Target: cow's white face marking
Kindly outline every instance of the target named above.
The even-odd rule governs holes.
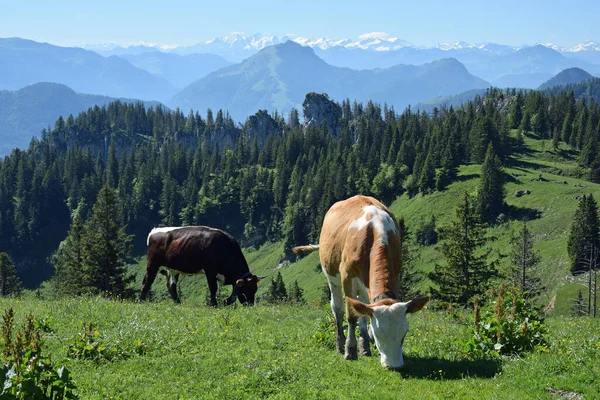
[[[150,232],[147,238],[147,246],[149,245],[149,241],[151,236],[156,233],[160,233],[169,232],[175,230],[183,228],[181,227],[163,227],[159,228],[153,228]]]
[[[217,274],[216,277],[218,281],[222,284],[226,283],[225,282],[225,276],[221,274]]]
[[[382,366],[394,369],[400,368],[404,366],[402,347],[408,328],[408,322],[406,316],[408,303],[399,302],[389,306],[387,305],[372,307],[373,312],[369,329],[371,334],[380,353]]]
[[[361,230],[370,224],[372,225],[375,230],[379,233],[381,244],[388,245],[388,238],[387,233],[390,231],[397,233],[396,227],[392,218],[387,212],[372,205],[370,205],[363,208],[363,215],[359,218],[355,220],[348,226],[348,230],[354,229]]]

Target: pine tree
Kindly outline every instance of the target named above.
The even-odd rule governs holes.
[[[493,222],[502,211],[504,207],[504,175],[502,169],[502,164],[500,160],[494,152],[491,143],[489,143],[482,169],[481,185],[479,189],[478,208],[478,212],[481,217],[483,222]]]
[[[407,301],[406,300],[416,297],[418,294],[418,288],[422,280],[421,274],[414,267],[415,256],[410,250],[408,242],[409,232],[405,224],[404,218],[400,218],[398,221],[399,229],[399,234],[401,246],[402,266],[399,278],[398,292],[397,294],[399,299]]]
[[[299,305],[303,305],[306,304],[306,301],[303,294],[304,290],[300,288],[297,280],[295,280],[290,288],[288,295],[289,302],[295,304]]]
[[[568,254],[571,260],[571,272],[575,275],[588,271],[583,265],[586,256],[587,248],[593,247],[600,250],[600,225],[597,204],[592,195],[589,195],[584,195],[580,201],[578,209],[576,210],[567,245]]]
[[[491,250],[481,253],[480,249],[485,245],[488,240],[485,236],[485,230],[479,221],[479,217],[476,213],[469,195],[465,192],[462,199],[456,210],[456,218],[441,231],[442,240],[441,249],[442,254],[446,261],[446,265],[436,265],[434,271],[428,275],[437,288],[431,288],[434,297],[445,302],[456,304],[467,305],[475,295],[481,296],[488,289],[492,279],[498,275],[496,262],[487,262]]]
[[[433,159],[433,153],[429,152],[425,160],[419,179],[418,183],[419,189],[422,193],[429,193],[435,189],[435,179],[436,175],[434,162]]]
[[[67,238],[60,243],[59,247],[52,258],[55,269],[52,282],[56,292],[60,295],[78,295],[82,294],[86,283],[90,281],[89,271],[83,261],[84,254],[83,239],[85,232],[84,222],[77,212],[74,218],[68,234]]]
[[[130,294],[126,285],[133,281],[133,276],[126,275],[125,259],[129,254],[131,246],[132,237],[126,234],[124,229],[120,223],[120,212],[116,192],[108,186],[103,186],[93,207],[92,216],[86,224],[83,240],[84,250],[84,262],[89,270],[89,279],[87,283],[89,291],[110,294],[116,296],[126,296]]]
[[[288,299],[288,295],[285,284],[283,280],[283,278],[280,272],[279,271],[275,279],[275,283],[277,290],[277,298],[278,300],[283,302],[287,300]]]
[[[512,236],[511,241],[512,248],[511,255],[512,267],[511,269],[513,281],[516,287],[520,289],[522,297],[526,299],[533,299],[539,296],[544,289],[542,286],[539,271],[536,267],[540,260],[539,252],[533,250],[533,239],[525,221],[523,221],[522,229],[517,236]]]
[[[579,316],[577,317],[586,316],[587,314],[586,308],[586,304],[583,296],[581,288],[578,292],[578,295],[572,308],[572,312],[574,316]]]
[[[4,297],[11,296],[17,296],[21,294],[22,290],[21,283],[16,271],[16,268],[13,262],[7,253],[0,252],[0,296]]]
[[[516,96],[514,101],[511,105],[510,114],[511,128],[515,129],[519,127],[523,114],[523,110],[522,110],[524,103],[524,98],[522,92],[518,92]]]
[[[263,298],[266,302],[273,304],[284,302],[288,300],[288,296],[287,292],[282,276],[279,271],[277,275],[274,280],[273,278],[270,282],[266,292]]]

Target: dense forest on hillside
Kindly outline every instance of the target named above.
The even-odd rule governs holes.
[[[283,240],[287,248],[300,243],[316,242],[324,214],[334,202],[359,193],[372,195],[388,203],[404,191],[411,195],[441,190],[454,178],[457,166],[468,163],[482,163],[489,143],[501,159],[506,160],[519,146],[519,139],[525,132],[564,142],[580,152],[579,163],[589,174],[586,179],[600,182],[600,153],[597,149],[600,132],[600,107],[593,101],[566,91],[555,93],[491,89],[462,108],[436,109],[430,114],[415,112],[408,108],[401,113],[384,105],[351,103],[348,99],[337,105],[323,95],[309,94],[305,103],[316,96],[327,106],[325,115],[335,120],[301,124],[299,112],[294,110],[287,116],[259,112],[239,128],[223,110],[207,113],[172,111],[116,102],[104,107],[94,107],[76,116],[60,117],[51,131],[43,131],[41,139],[33,139],[28,149],[14,151],[0,162],[0,252],[7,252],[12,257],[25,284],[31,288],[51,275],[50,256],[66,236],[73,216],[89,217],[100,188],[105,184],[117,189],[120,207],[119,219],[129,234],[135,235],[134,246],[136,255],[144,252],[148,230],[160,224],[170,226],[200,224],[225,229],[241,240],[243,245],[257,245],[267,241]],[[257,135],[258,120],[271,124],[267,135]],[[510,135],[512,129],[517,129],[516,138]]]

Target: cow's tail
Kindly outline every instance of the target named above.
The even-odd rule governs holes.
[[[303,246],[299,246],[292,248],[292,251],[296,254],[313,253],[311,252],[318,251],[319,249],[319,245],[307,245]]]

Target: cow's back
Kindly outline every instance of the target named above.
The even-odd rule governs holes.
[[[183,273],[196,273],[200,270],[212,269],[219,269],[222,273],[224,268],[241,268],[245,272],[249,270],[245,259],[238,243],[231,235],[218,229],[204,226],[189,226],[170,230],[158,231],[148,237],[148,253],[155,252],[163,265]]]
[[[343,201],[335,203],[326,214],[321,232],[319,248],[321,263],[326,273],[331,276],[337,276],[341,268],[352,268],[352,270],[342,272],[361,279],[368,288],[370,273],[370,265],[375,264],[388,271],[390,276],[397,276],[400,272],[401,265],[400,254],[400,242],[398,234],[398,225],[393,215],[384,205],[374,198],[358,195]]]

